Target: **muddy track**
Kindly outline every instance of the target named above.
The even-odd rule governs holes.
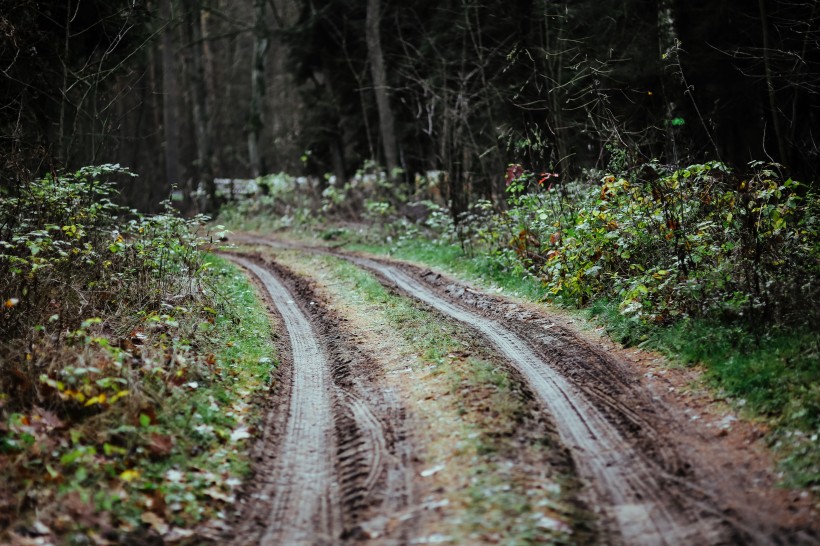
[[[500,298],[487,295],[418,267],[321,249],[301,247],[262,238],[245,238],[244,242],[325,254],[332,254],[373,272],[386,286],[421,301],[440,314],[463,323],[502,355],[509,365],[526,383],[555,423],[562,442],[570,450],[579,475],[587,485],[584,502],[598,511],[605,543],[625,545],[819,544],[816,525],[802,521],[790,526],[788,507],[767,505],[766,489],[755,490],[742,470],[731,468],[739,454],[722,457],[714,442],[698,440],[698,433],[681,420],[681,414],[645,388],[634,371],[607,353],[589,345],[542,314]]]
[[[320,304],[307,282],[278,265],[236,256],[228,257],[253,275],[275,307],[287,337],[284,353],[289,362],[277,380],[289,382],[277,395],[286,398],[272,404],[264,438],[259,442],[268,453],[260,454],[260,463],[255,470],[258,477],[242,507],[233,544],[336,544],[383,534],[379,531],[366,536],[361,526],[380,513],[399,513],[408,506],[412,498],[409,442],[405,441],[403,410],[390,390],[380,388],[372,359],[358,350],[336,327],[337,319]],[[384,537],[380,544],[403,544],[404,527],[391,529],[390,537]],[[285,409],[286,417],[272,415]],[[280,433],[271,438],[271,429]],[[412,520],[406,517],[405,528]]]
[[[686,460],[687,446],[668,432],[672,430],[681,435],[692,434],[677,422],[637,384],[636,378],[619,363],[544,317],[510,302],[483,294],[416,267],[346,255],[340,256],[374,272],[386,284],[425,303],[441,313],[464,323],[489,341],[525,379],[555,420],[561,439],[571,451],[580,477],[589,484],[588,505],[597,506],[605,528],[610,530],[606,542],[625,545],[820,544],[816,530],[805,526],[781,528],[776,516],[764,515],[768,507],[765,499],[746,497],[742,474],[722,476],[724,469],[710,468],[708,459]],[[756,506],[744,506],[743,502],[754,502]]]
[[[440,312],[466,324],[488,339],[522,376],[552,414],[562,440],[573,452],[580,477],[592,483],[603,503],[593,503],[606,508],[602,515],[616,526],[624,543],[632,545],[721,544],[738,543],[738,538],[719,516],[700,506],[686,506],[686,497],[669,488],[660,468],[626,441],[600,410],[588,401],[586,396],[552,367],[545,364],[525,340],[503,324],[445,300],[422,283],[396,267],[361,258],[350,258],[353,262],[376,272],[408,294],[424,302]]]

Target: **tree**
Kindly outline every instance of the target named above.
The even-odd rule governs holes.
[[[179,170],[179,140],[178,97],[176,58],[176,53],[174,49],[174,31],[175,27],[172,12],[172,0],[160,0],[160,14],[164,26],[162,34],[162,65],[163,112],[165,143],[165,165],[166,183],[170,186],[180,183]]]
[[[264,156],[260,148],[260,138],[265,125],[264,116],[264,101],[266,90],[265,75],[266,55],[269,45],[269,40],[267,26],[265,19],[267,0],[254,0],[254,25],[253,29],[254,41],[254,47],[251,74],[251,102],[248,125],[248,152],[251,174],[255,178],[267,172]]]
[[[193,123],[196,140],[196,161],[194,165],[194,180],[205,188],[208,199],[207,208],[212,212],[217,212],[218,206],[213,171],[213,156],[212,151],[208,93],[205,81],[204,54],[204,42],[202,28],[203,23],[201,6],[198,0],[185,0],[185,24],[186,38],[190,52],[189,80]]]
[[[13,186],[16,180],[39,175],[44,169],[53,170],[65,165],[75,165],[98,161],[110,154],[117,153],[119,147],[118,130],[125,121],[127,111],[120,100],[132,86],[138,79],[132,64],[146,47],[150,38],[144,34],[144,22],[149,18],[145,7],[126,0],[114,0],[105,3],[68,0],[57,2],[39,2],[35,0],[0,0],[0,148],[0,174],[4,185]]]
[[[398,147],[395,130],[395,123],[388,92],[389,88],[381,42],[380,24],[381,20],[381,0],[368,0],[366,15],[366,39],[374,92],[378,109],[381,141],[384,154],[385,165],[390,178],[394,179],[399,168],[398,153]]]

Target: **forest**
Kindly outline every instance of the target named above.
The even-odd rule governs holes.
[[[155,205],[173,184],[184,190],[214,177],[249,178],[272,172],[350,177],[369,160],[383,166],[397,185],[413,186],[417,174],[437,170],[447,174],[443,190],[457,211],[478,198],[504,201],[503,172],[510,163],[572,179],[618,160],[625,169],[655,161],[665,166],[720,161],[744,170],[752,160],[779,164],[783,174],[811,184],[818,174],[818,17],[816,1],[624,1],[411,2],[183,1],[128,2],[7,0],[2,5],[2,133],[4,186],[57,169],[118,162],[140,172],[142,183],[126,186],[124,197],[141,210]]]
[[[820,469],[820,1],[816,0],[62,0],[0,0],[0,542],[13,544],[316,543],[348,544],[389,539],[475,544],[687,544],[677,526],[697,528],[697,543],[816,543]],[[299,399],[299,358],[326,375],[335,395],[308,394],[327,443],[308,453],[286,447],[316,440],[287,436]],[[597,469],[623,466],[594,456],[620,450],[651,485],[675,481],[681,489],[651,499],[672,519],[635,526],[615,505],[644,502],[633,477],[597,474]],[[259,475],[291,476],[283,466],[305,474],[327,472],[338,482],[293,485],[330,502],[306,515],[252,479]],[[587,445],[562,425],[554,383],[596,434],[616,443]],[[313,534],[262,522],[266,510],[281,522],[313,521]],[[737,519],[699,520],[695,489],[712,515],[737,510]],[[311,326],[292,331],[287,306],[296,300]],[[303,358],[286,340],[314,336],[317,349]],[[737,461],[735,474],[708,473],[725,457]],[[379,456],[341,457],[349,442]],[[423,393],[389,377],[410,372]],[[401,504],[423,492],[434,508]],[[405,466],[385,471],[381,449]],[[752,473],[764,484],[754,491],[739,484]],[[599,344],[574,321],[603,333]],[[424,364],[393,368],[387,357]],[[580,368],[550,361],[553,350]],[[449,435],[460,440],[450,452],[440,442]],[[543,375],[553,365],[568,384]],[[521,345],[497,341],[495,329]]]

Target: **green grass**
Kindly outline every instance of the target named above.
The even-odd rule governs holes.
[[[701,320],[684,320],[667,327],[651,327],[617,313],[617,305],[599,300],[588,308],[589,315],[605,324],[612,338],[628,346],[637,344],[661,351],[682,364],[703,364],[707,371],[707,376],[715,387],[750,410],[752,414],[764,416],[777,425],[808,430],[820,428],[820,341],[814,333],[806,331],[771,332],[761,337],[756,336],[742,328]]]
[[[351,244],[345,247],[351,250],[360,250],[377,254],[387,254],[397,258],[425,264],[455,273],[468,280],[479,282],[496,290],[500,288],[506,294],[525,298],[534,301],[539,301],[544,297],[545,291],[540,281],[521,267],[512,256],[492,255],[481,252],[467,253],[457,244],[438,243],[420,239],[403,239],[399,245]]]
[[[166,495],[166,501],[188,502],[197,519],[206,514],[204,501],[214,498],[212,487],[229,497],[231,488],[225,486],[226,479],[246,477],[250,469],[244,433],[262,417],[251,408],[255,397],[262,395],[270,384],[271,374],[278,362],[267,311],[248,280],[237,267],[218,256],[209,256],[218,307],[215,321],[199,323],[197,336],[215,356],[213,375],[192,392],[175,396],[159,420],[159,425],[178,438],[177,449],[169,459],[149,465],[146,471],[155,477]],[[171,467],[193,478],[183,487],[161,479]],[[197,501],[191,500],[192,493]]]
[[[706,367],[708,380],[714,388],[730,397],[735,405],[743,408],[747,414],[764,418],[772,425],[774,431],[770,439],[782,459],[787,484],[799,487],[813,487],[820,492],[820,452],[818,438],[820,431],[820,347],[816,333],[805,331],[773,332],[759,338],[739,328],[694,321],[681,323],[655,333],[653,345],[685,363],[701,363]]]
[[[195,389],[190,381],[187,388],[169,390],[163,403],[157,407],[156,417],[150,417],[137,426],[139,434],[173,438],[173,445],[166,457],[141,459],[135,468],[140,475],[130,484],[138,493],[122,504],[119,515],[137,525],[144,507],[144,495],[160,495],[169,508],[165,516],[168,524],[185,527],[202,520],[222,517],[221,512],[231,510],[235,488],[249,473],[248,432],[262,417],[254,406],[255,398],[262,395],[270,384],[271,374],[278,362],[266,309],[248,280],[237,267],[219,256],[210,255],[207,259],[210,269],[210,282],[217,305],[213,322],[203,321],[196,324],[180,324],[182,329],[193,330],[192,339],[180,341],[186,345],[196,344],[198,354],[213,354],[210,376],[197,377]],[[182,323],[192,318],[183,315],[176,319]]]
[[[600,299],[587,309],[590,316],[604,325],[613,339],[627,345],[639,345],[662,352],[674,362],[686,365],[702,364],[706,371],[706,380],[718,395],[726,398],[747,416],[766,420],[773,430],[770,440],[782,458],[786,484],[799,487],[820,487],[820,451],[817,440],[820,429],[820,340],[816,333],[806,330],[773,331],[761,336],[739,327],[702,320],[684,320],[667,327],[647,325],[619,313],[617,305]]]
[[[211,255],[206,259],[211,268],[211,282],[218,305],[213,323],[202,321],[194,326],[184,323],[196,317],[181,315],[176,318],[182,330],[195,331],[190,340],[168,339],[167,344],[196,345],[199,355],[212,354],[211,374],[188,383],[184,389],[172,389],[163,393],[166,397],[147,418],[135,426],[137,435],[173,439],[168,456],[139,458],[134,468],[139,475],[128,484],[133,491],[115,511],[118,517],[137,525],[145,508],[145,497],[161,496],[168,507],[164,516],[168,524],[186,527],[203,520],[222,517],[221,512],[231,510],[235,488],[249,474],[248,431],[262,418],[253,406],[255,398],[267,390],[277,357],[266,309],[241,271],[223,258]],[[98,494],[100,510],[112,500]]]

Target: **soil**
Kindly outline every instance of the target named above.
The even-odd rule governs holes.
[[[385,286],[423,302],[443,317],[463,323],[499,355],[552,422],[583,485],[582,501],[597,513],[602,543],[623,545],[820,544],[817,514],[811,498],[778,488],[771,459],[762,443],[760,426],[740,420],[703,392],[689,388],[695,372],[667,368],[654,355],[620,349],[600,336],[574,327],[569,319],[548,314],[541,308],[486,294],[434,272],[413,265],[337,252],[333,253],[373,272]],[[369,541],[380,544],[413,544],[413,506],[422,484],[414,464],[408,412],[383,384],[379,360],[339,325],[339,318],[319,300],[308,281],[275,264],[234,258],[264,285],[287,331],[289,363],[280,368],[279,388],[271,405],[269,425],[273,432],[264,436],[255,481],[248,493],[236,527],[234,544],[315,544]],[[391,519],[399,512],[408,516],[391,527],[371,534],[367,522]],[[248,243],[282,245],[269,239],[247,239]]]
[[[280,265],[231,255],[232,260],[250,273],[273,305],[288,338],[283,341],[283,362],[275,382],[283,386],[274,391],[268,417],[269,429],[259,441],[254,479],[242,498],[231,540],[231,544],[336,544],[370,538],[379,538],[379,544],[405,543],[405,531],[413,525],[412,514],[387,528],[365,530],[363,525],[381,515],[403,513],[413,500],[413,467],[404,427],[408,424],[403,409],[389,390],[380,388],[378,370],[372,358],[358,349],[351,340],[340,333],[338,320],[313,292],[308,281],[291,273]]]

